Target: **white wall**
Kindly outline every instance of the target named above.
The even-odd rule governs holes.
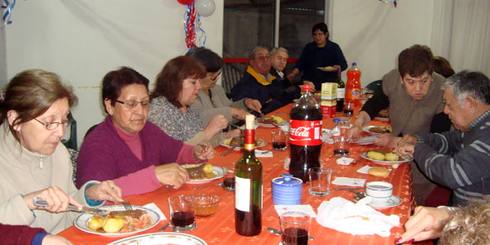
[[[414,44],[421,44],[430,45],[433,20],[433,0],[399,0],[397,9],[390,4],[386,4],[376,0],[332,0],[329,28],[331,28],[332,40],[340,45],[349,64],[356,60],[362,72],[362,81],[364,85],[374,80],[378,80],[391,69],[396,68],[398,54],[404,49]]]
[[[7,49],[7,74],[9,79],[22,70],[33,68],[41,68],[58,73],[68,83],[72,84],[79,99],[79,105],[73,109],[78,125],[78,138],[80,143],[87,129],[103,119],[100,98],[100,81],[107,72],[123,65],[133,67],[152,81],[166,62],[166,61],[186,51],[183,28],[185,7],[181,5],[175,0],[149,0],[141,1],[119,0],[78,0],[74,1],[45,0],[41,1],[17,1],[13,17],[14,23],[6,29]],[[216,10],[212,16],[200,19],[207,34],[206,46],[218,53],[222,53],[223,0],[215,0]]]

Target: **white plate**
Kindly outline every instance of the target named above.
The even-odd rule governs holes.
[[[361,157],[365,159],[373,162],[380,165],[389,165],[389,166],[394,164],[398,164],[411,161],[414,159],[410,159],[400,158],[400,160],[396,161],[390,161],[382,160],[384,161],[379,160],[375,160],[370,158],[367,156],[367,152],[362,152],[361,155]]]
[[[126,236],[150,229],[159,223],[160,218],[159,214],[154,211],[144,207],[140,206],[134,206],[133,204],[132,208],[146,211],[150,216],[152,222],[149,226],[143,229],[138,230],[130,232],[124,232],[112,233],[100,232],[92,230],[88,228],[88,222],[93,215],[86,213],[80,215],[75,219],[74,224],[75,227],[87,233],[111,237]],[[124,211],[125,209],[123,205],[113,205],[109,206],[105,206],[99,208],[101,209],[111,211]]]
[[[256,146],[254,147],[258,148],[266,146],[267,144],[265,140],[261,138],[256,138]],[[228,148],[233,148],[230,145],[230,139],[227,139],[220,143],[220,147],[221,146]],[[238,150],[237,151],[241,149],[241,147],[234,147],[234,150]]]
[[[170,232],[160,232],[156,233],[152,233],[140,235],[132,237],[124,238],[110,243],[107,245],[158,245],[164,244],[199,245],[207,245],[207,243],[202,239],[196,236],[184,233]]]
[[[401,204],[401,199],[397,196],[391,196],[388,200],[387,198],[387,202],[381,203],[376,202],[372,202],[372,197],[367,196],[357,202],[359,202],[364,203],[376,209],[384,209],[388,208],[395,207]]]
[[[337,69],[335,67],[331,66],[327,66],[323,67],[318,67],[316,68],[322,71],[329,72],[337,71]]]
[[[367,126],[362,129],[364,132],[375,135],[377,134],[381,134],[382,133],[378,133],[370,131],[370,129],[375,128],[380,128],[387,129],[390,131],[385,133],[390,133],[392,132],[391,127],[379,126],[375,126],[371,125],[373,126]]]
[[[216,176],[212,178],[200,179],[191,179],[186,182],[186,183],[191,184],[202,184],[210,182],[214,180],[222,178],[227,170],[223,167],[215,166],[213,164],[213,172],[215,175]],[[201,164],[184,164],[186,165],[182,165],[182,167],[187,168],[195,167]]]

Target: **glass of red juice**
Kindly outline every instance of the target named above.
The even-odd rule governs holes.
[[[169,207],[170,213],[170,222],[172,226],[174,231],[180,232],[183,231],[192,230],[196,228],[194,208],[193,205],[193,201],[184,195],[175,195],[177,196],[172,196],[168,198]]]
[[[309,230],[311,219],[310,215],[303,212],[297,211],[289,211],[280,215],[280,223],[282,235],[281,236],[281,240],[283,245],[307,245],[309,240],[308,230]]]
[[[277,150],[282,151],[287,149],[287,142],[288,134],[281,129],[279,128],[275,129],[274,128],[271,132],[271,139],[274,151],[275,150]]]

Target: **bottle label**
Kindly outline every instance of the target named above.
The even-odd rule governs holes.
[[[310,121],[306,120],[290,120],[290,137],[289,139],[291,144],[303,146],[310,146],[321,145],[321,134],[322,120],[314,120]]]
[[[246,212],[250,212],[250,206],[251,201],[250,199],[251,193],[250,195],[251,189],[251,180],[246,178],[240,178],[242,177],[235,176],[235,208],[241,211]]]
[[[344,99],[345,95],[345,88],[337,88],[337,100],[342,99]]]

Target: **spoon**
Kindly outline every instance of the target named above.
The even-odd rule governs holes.
[[[282,232],[278,229],[271,227],[267,227],[268,232],[275,235],[281,236],[282,234]],[[309,240],[313,240],[314,238],[313,236],[309,235]]]

